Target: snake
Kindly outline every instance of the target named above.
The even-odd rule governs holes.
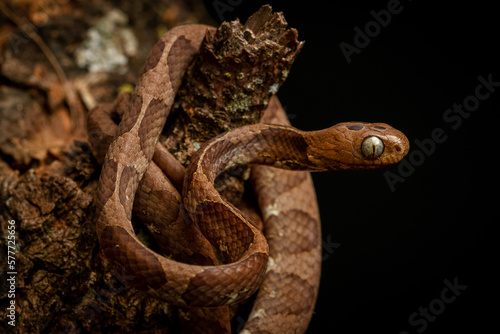
[[[207,141],[196,151],[186,169],[162,149],[158,141],[186,69],[197,54],[206,33],[215,28],[199,24],[176,26],[161,37],[148,56],[134,92],[114,102],[125,111],[116,127],[101,107],[91,111],[88,117],[89,134],[113,128],[112,133],[90,141],[94,154],[102,165],[95,200],[96,230],[102,254],[113,266],[124,269],[132,277],[128,282],[135,288],[163,301],[183,307],[217,308],[241,302],[256,294],[253,308],[241,333],[305,332],[313,312],[318,290],[321,266],[321,236],[317,204],[310,171],[363,170],[385,167],[399,162],[409,151],[409,141],[403,133],[384,123],[344,122],[322,130],[302,131],[290,125],[277,97],[271,98],[261,123],[243,126],[221,134]],[[243,165],[252,165],[252,180],[264,222],[264,231],[257,227],[248,214],[225,199],[214,187],[215,178],[227,169]],[[167,230],[173,221],[181,222],[186,238],[193,242],[193,250],[186,246],[175,257],[162,255],[159,250],[150,249],[136,235],[132,223],[132,210],[145,217],[165,221]],[[164,209],[157,199],[166,194],[170,202]],[[178,237],[165,237],[165,244],[176,245]],[[174,175],[170,180],[165,175],[165,168]],[[176,186],[181,188],[182,195],[175,192]],[[219,332],[229,332],[227,327]]]

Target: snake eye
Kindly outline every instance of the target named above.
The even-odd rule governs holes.
[[[381,155],[384,150],[384,145],[382,140],[375,136],[369,136],[364,139],[362,143],[361,148],[363,155],[367,158],[373,159],[377,158]]]

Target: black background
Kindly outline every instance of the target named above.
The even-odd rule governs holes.
[[[306,130],[320,129],[344,121],[386,122],[404,132],[412,145],[409,155],[417,166],[406,174],[405,181],[396,183],[393,192],[386,181],[386,170],[398,175],[398,166],[376,171],[323,173],[314,175],[322,218],[323,241],[338,244],[326,249],[319,298],[308,333],[405,333],[451,333],[458,332],[483,333],[498,323],[498,275],[494,270],[498,265],[493,227],[499,220],[494,211],[497,200],[498,128],[496,121],[500,102],[500,87],[454,130],[443,119],[445,111],[475,93],[479,75],[500,83],[499,20],[496,6],[469,2],[450,2],[444,5],[418,0],[400,2],[401,12],[391,16],[391,20],[348,64],[339,46],[342,41],[353,45],[356,25],[363,31],[366,23],[374,20],[369,11],[387,9],[388,1],[372,1],[368,4],[355,1],[337,1],[333,4],[310,1],[222,1],[233,6],[222,14],[225,21],[238,17],[243,21],[263,4],[270,3],[275,11],[282,11],[290,26],[298,29],[300,39],[307,41],[278,95],[294,126]],[[425,328],[409,324],[410,315],[440,298],[445,279],[468,287]],[[447,138],[417,162],[421,151],[414,140],[430,140],[432,130],[442,128]],[[213,0],[204,3],[215,19],[219,18]]]

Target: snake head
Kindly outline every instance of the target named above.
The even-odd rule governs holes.
[[[348,122],[344,122],[323,130],[315,131],[307,133],[306,140],[309,144],[308,151],[308,157],[311,162],[323,170],[354,169],[369,169],[378,168],[394,164],[400,161],[409,152],[409,141],[403,133],[384,123]]]

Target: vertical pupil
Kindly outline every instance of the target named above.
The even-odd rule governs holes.
[[[370,136],[370,137],[365,138],[363,142],[362,143],[361,149],[364,156],[368,158],[374,159],[380,156],[382,153],[384,149],[384,145],[382,141],[378,137],[374,136]]]

